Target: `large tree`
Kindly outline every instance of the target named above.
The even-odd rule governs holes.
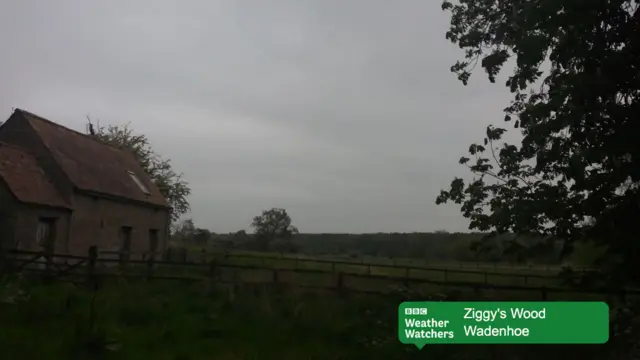
[[[293,236],[298,233],[298,229],[295,226],[291,225],[292,221],[285,209],[277,208],[271,208],[273,209],[263,211],[261,215],[254,217],[251,227],[254,229],[254,236],[261,250],[265,250],[275,241],[289,243]]]
[[[174,223],[184,214],[189,211],[190,207],[187,198],[190,194],[191,190],[187,182],[182,178],[183,174],[179,174],[174,171],[171,164],[171,160],[163,158],[154,151],[151,146],[149,141],[145,135],[135,134],[129,123],[122,125],[110,125],[106,127],[94,126],[89,118],[89,125],[88,132],[105,142],[123,148],[127,149],[135,155],[143,168],[158,187],[161,192],[172,208],[171,213],[172,224]]]
[[[499,144],[506,128],[488,126],[483,142],[469,146],[470,156],[461,158],[460,163],[468,166],[476,177],[470,182],[457,178],[438,196],[436,203],[454,202],[461,205],[462,214],[470,220],[470,228],[493,233],[537,234],[564,240],[564,254],[570,253],[576,241],[593,241],[608,248],[600,263],[608,277],[608,284],[640,282],[640,227],[636,224],[640,216],[640,147],[640,109],[638,100],[640,88],[640,18],[638,1],[611,0],[589,1],[561,0],[460,0],[456,5],[446,0],[441,7],[451,13],[451,25],[445,37],[464,50],[465,57],[450,68],[466,86],[475,65],[480,64],[493,84],[505,64],[512,70],[505,84],[513,94],[513,100],[504,110],[504,120],[523,135],[521,144]]]

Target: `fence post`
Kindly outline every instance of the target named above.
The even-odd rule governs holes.
[[[340,293],[343,289],[344,281],[343,277],[343,273],[342,272],[338,272],[337,275],[337,281],[336,288]]]
[[[53,247],[51,244],[47,244],[45,248],[43,253],[45,261],[45,265],[44,280],[47,282],[53,280]]]
[[[19,269],[19,256],[15,253],[11,251],[15,249],[4,248],[0,243],[0,275],[11,272],[17,267]]]
[[[118,271],[121,273],[123,273],[126,266],[129,260],[130,254],[130,252],[129,251],[125,249],[126,250],[122,250],[120,254],[120,259],[118,269],[119,267]]]
[[[95,274],[95,270],[97,258],[97,246],[90,246],[88,250],[87,272],[87,279],[89,283],[93,283],[94,282]]]
[[[4,246],[0,243],[0,276],[1,276],[8,270],[9,266],[8,267],[9,262],[8,259],[7,252]]]
[[[215,256],[210,262],[209,267],[209,271],[208,275],[211,281],[215,280],[217,273],[217,262]]]
[[[546,286],[543,286],[541,289],[541,296],[543,301],[546,301],[548,297],[547,289]]]
[[[409,275],[410,271],[411,270],[407,267],[405,270],[405,274],[403,282],[403,286],[408,290],[410,286],[410,279],[411,279]]]
[[[153,275],[154,265],[155,254],[152,252],[151,252],[147,261],[147,280],[149,280],[151,279]]]

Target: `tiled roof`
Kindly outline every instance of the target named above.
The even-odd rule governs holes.
[[[67,128],[24,110],[16,109],[36,131],[55,159],[69,178],[77,188],[95,192],[167,207],[168,203],[153,182],[141,167],[134,155],[128,151],[114,147],[88,135]],[[149,191],[149,195],[144,193],[132,178],[129,172],[133,172]]]
[[[15,146],[0,142],[0,177],[4,180],[15,197],[22,202],[34,204],[39,204],[67,208],[71,207],[65,202],[48,178],[45,173],[39,166],[35,158],[23,150]]]

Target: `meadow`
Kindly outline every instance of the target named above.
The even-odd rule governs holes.
[[[563,266],[559,265],[540,264],[530,263],[503,263],[480,261],[435,261],[431,259],[410,258],[396,257],[380,257],[365,255],[354,256],[333,254],[319,255],[267,252],[246,251],[240,250],[234,250],[229,252],[232,256],[250,256],[274,259],[279,258],[286,260],[328,261],[343,262],[347,262],[355,264],[388,266],[401,267],[417,267],[446,269],[485,270],[489,271],[543,274],[554,273],[561,270]],[[585,268],[581,266],[572,266],[577,270],[584,270]],[[195,254],[197,250],[191,251]],[[567,266],[572,264],[566,263]]]
[[[558,278],[559,267],[538,266],[530,265],[510,266],[505,264],[477,263],[443,263],[423,262],[413,259],[361,258],[357,259],[334,256],[310,256],[300,255],[233,251],[225,253],[199,252],[189,253],[187,261],[197,263],[208,263],[212,261],[222,267],[232,267],[233,269],[226,268],[225,274],[231,273],[245,282],[268,281],[273,275],[273,270],[279,270],[279,280],[302,285],[312,285],[317,283],[328,284],[335,283],[336,274],[341,274],[348,283],[350,289],[374,290],[376,284],[385,289],[392,288],[412,278],[414,285],[422,280],[433,283],[444,283],[466,285],[487,285],[541,288],[539,287],[561,287],[564,283]],[[178,266],[175,271],[189,271]]]
[[[542,356],[551,359],[622,359],[611,355],[611,350],[619,346],[616,341],[600,346],[429,346],[421,350],[397,341],[397,307],[400,302],[408,300],[458,301],[465,300],[541,300],[541,287],[551,291],[546,294],[547,300],[605,300],[614,306],[618,300],[615,294],[585,293],[561,285],[554,270],[537,268],[513,268],[489,265],[472,269],[452,263],[415,265],[387,264],[380,262],[364,263],[346,259],[247,253],[211,253],[195,252],[188,255],[189,262],[184,263],[132,261],[120,267],[99,257],[94,268],[87,262],[62,276],[55,271],[44,273],[55,276],[44,279],[29,270],[7,276],[0,282],[0,354],[2,359],[136,359],[149,358],[173,360],[225,359],[413,359],[429,357],[444,359],[538,359]]]
[[[415,296],[399,293],[382,296],[366,295],[355,293],[345,294],[261,285],[242,285],[222,286],[213,282],[141,281],[114,279],[101,281],[97,290],[92,285],[73,284],[57,281],[47,284],[21,276],[2,279],[0,286],[0,350],[3,359],[120,359],[194,360],[205,359],[405,359],[538,359],[543,356],[549,359],[606,359],[611,346],[458,346],[452,345],[428,346],[421,350],[397,342],[397,306],[403,300]],[[462,291],[454,294],[438,294],[438,300],[474,299],[475,293]],[[422,294],[419,299],[428,300],[432,295]]]
[[[89,254],[85,257],[62,255],[53,255],[54,266],[47,271],[56,278],[62,269],[65,276],[71,275],[83,279],[88,271],[133,278],[144,278],[169,279],[196,282],[206,280],[229,284],[286,285],[292,287],[321,289],[342,292],[358,292],[384,294],[402,291],[420,294],[464,290],[471,290],[479,297],[497,298],[507,293],[509,297],[527,300],[563,300],[577,296],[584,299],[609,300],[618,295],[604,289],[579,289],[566,285],[566,278],[560,277],[557,269],[530,266],[526,267],[512,267],[495,264],[477,265],[474,269],[464,264],[402,264],[395,259],[392,265],[380,261],[367,263],[348,259],[295,256],[274,253],[218,252],[198,251],[181,254],[177,260],[171,251],[162,260],[158,255],[150,263],[148,257],[144,260],[145,254],[132,254],[131,259],[124,262],[105,253],[95,254],[94,269],[90,270],[86,267]],[[20,250],[12,250],[21,260],[37,258],[42,253]],[[64,271],[65,262],[82,260],[85,265],[74,267],[71,273]],[[43,268],[44,259],[40,258],[41,263],[35,267]]]

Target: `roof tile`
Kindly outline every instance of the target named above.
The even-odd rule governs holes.
[[[19,201],[27,203],[48,205],[57,207],[70,208],[69,204],[65,201],[55,188],[42,169],[38,165],[36,160],[33,156],[21,149],[12,145],[0,141],[0,177],[4,179],[10,190]]]
[[[77,188],[139,201],[168,208],[168,203],[162,194],[142,168],[135,157],[131,152],[117,148],[98,139],[67,128],[24,110],[17,109],[37,132],[63,170]],[[129,171],[133,172],[149,188],[150,195],[145,194],[131,178]]]

